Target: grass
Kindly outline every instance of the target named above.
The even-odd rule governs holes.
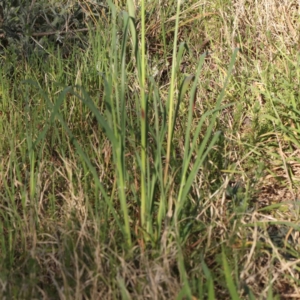
[[[176,4],[160,5],[155,2],[141,4],[142,15],[129,0],[126,6],[108,1],[109,13],[104,20],[98,19],[97,30],[90,30],[85,51],[75,47],[67,54],[50,44],[42,45],[47,51],[47,59],[38,52],[25,59],[8,50],[2,53],[0,94],[1,102],[0,135],[1,140],[0,189],[0,295],[2,299],[295,299],[300,298],[299,281],[299,198],[300,154],[299,59],[297,33],[297,3],[264,0],[259,3],[238,0],[207,3],[193,1]]]

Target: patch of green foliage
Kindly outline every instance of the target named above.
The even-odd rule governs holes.
[[[136,8],[133,2],[67,1],[1,1],[0,132],[0,299],[78,299],[278,299],[298,292],[299,280],[299,204],[297,198],[299,183],[299,54],[289,35],[280,34],[268,25],[272,22],[278,26],[280,10],[263,11],[259,3],[223,1],[205,4],[196,1],[177,3],[142,2]]]

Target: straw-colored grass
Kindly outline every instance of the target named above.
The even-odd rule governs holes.
[[[84,51],[75,46],[66,54],[51,45],[42,44],[48,58],[33,52],[30,57],[19,56],[7,49],[1,52],[0,85],[1,112],[0,119],[0,299],[300,299],[300,229],[299,216],[300,142],[299,2],[272,0],[200,1],[182,1],[182,3],[151,1],[140,3],[107,2],[108,11],[101,18],[91,17],[98,28],[88,33],[88,43]],[[93,5],[91,1],[81,1],[86,9]]]

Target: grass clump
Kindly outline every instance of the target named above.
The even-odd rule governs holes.
[[[70,17],[64,20],[70,29],[63,29],[67,39],[59,45],[51,39],[35,40],[41,32],[26,32],[31,41],[28,45],[20,37],[17,49],[10,43],[14,37],[8,29],[11,24],[4,18],[1,54],[0,191],[1,198],[0,235],[0,294],[3,299],[272,299],[295,298],[299,297],[299,120],[300,110],[298,102],[299,78],[298,65],[299,59],[296,36],[297,5],[265,0],[255,4],[245,1],[218,1],[208,4],[195,1],[164,5],[142,1],[140,7],[131,3],[108,2],[98,6],[84,0],[65,8]],[[54,6],[52,10],[44,9],[49,21],[61,30],[60,7]],[[33,1],[26,15],[35,15],[37,8]],[[40,15],[30,29],[35,30],[42,20]],[[10,10],[5,5],[4,12],[15,15],[16,8]],[[25,52],[24,44],[32,50]]]

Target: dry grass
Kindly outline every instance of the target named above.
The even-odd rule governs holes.
[[[238,1],[184,1],[179,26],[179,41],[186,41],[187,47],[178,74],[179,82],[185,74],[195,74],[197,64],[203,51],[207,53],[200,77],[193,114],[194,129],[204,112],[212,109],[222,88],[232,53],[237,46],[240,50],[223,104],[234,104],[222,110],[214,130],[222,130],[222,137],[214,147],[196,176],[181,220],[173,227],[166,217],[159,239],[146,245],[140,235],[140,212],[138,194],[140,187],[139,162],[134,154],[140,150],[134,120],[128,125],[127,147],[125,153],[128,173],[127,190],[133,244],[132,255],[126,253],[123,234],[86,164],[74,147],[72,139],[58,122],[47,135],[33,167],[28,144],[28,131],[36,138],[50,116],[49,109],[38,93],[20,86],[20,79],[35,78],[51,97],[50,101],[54,103],[61,88],[49,83],[49,74],[59,82],[81,83],[88,90],[99,109],[103,109],[101,84],[90,73],[93,54],[80,53],[71,60],[66,60],[63,75],[55,77],[61,70],[37,69],[22,62],[15,66],[14,75],[3,72],[2,91],[0,189],[1,198],[0,233],[0,299],[210,299],[209,286],[211,279],[216,299],[231,299],[221,254],[226,256],[234,283],[240,299],[300,299],[300,264],[299,182],[300,174],[299,79],[299,27],[300,7],[297,1],[268,0],[254,1],[239,0]],[[121,216],[116,175],[111,145],[89,112],[71,95],[61,112],[67,124],[91,161],[117,213]],[[154,77],[162,102],[167,101],[172,59],[172,45],[175,9],[170,2],[151,3],[147,3],[147,22],[146,27],[148,70]],[[168,217],[172,216],[176,199],[179,162],[184,154],[184,127],[188,103],[187,97],[180,106],[179,117],[175,125],[172,176],[168,197]],[[139,88],[132,65],[132,59],[128,54],[128,113],[134,119],[135,101]],[[154,113],[151,108],[149,114],[149,127],[155,123]],[[30,98],[20,104],[18,96],[24,94]],[[155,159],[153,152],[149,151],[150,161],[154,165]],[[160,199],[159,186],[156,191],[155,202]],[[149,143],[151,149],[153,135],[149,134]],[[178,94],[179,84],[174,92]]]

